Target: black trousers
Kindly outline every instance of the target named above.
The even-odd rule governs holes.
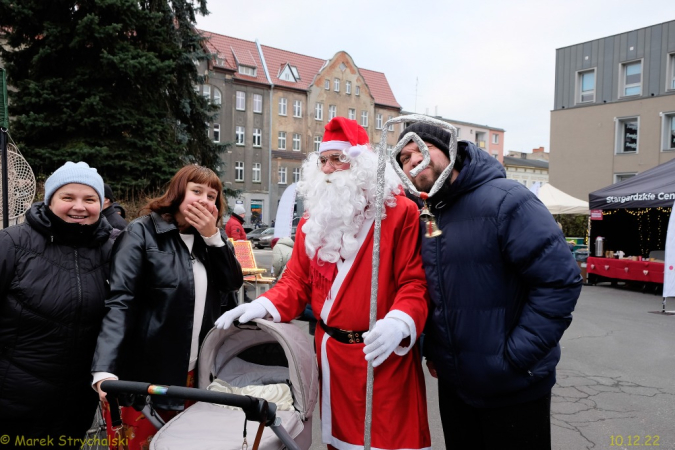
[[[439,403],[446,448],[456,450],[474,449],[479,450],[491,450],[495,449],[506,450],[551,450],[550,415],[551,394],[529,402],[497,408],[476,408],[466,404],[456,393],[455,389],[439,380]]]

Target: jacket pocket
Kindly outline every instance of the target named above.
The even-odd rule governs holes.
[[[147,287],[153,289],[175,289],[178,285],[178,276],[176,272],[178,269],[176,263],[176,254],[169,252],[165,252],[157,250],[147,250],[147,271],[149,282]]]

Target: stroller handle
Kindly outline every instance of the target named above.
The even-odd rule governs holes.
[[[276,404],[256,397],[224,393],[200,389],[175,386],[154,385],[149,383],[128,381],[109,380],[101,382],[101,388],[104,392],[116,396],[124,394],[163,396],[185,400],[200,401],[242,408],[248,420],[263,422],[267,425],[273,424],[276,417]]]

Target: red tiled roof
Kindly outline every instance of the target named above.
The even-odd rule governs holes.
[[[400,104],[397,102],[385,75],[382,73],[360,68],[359,71],[367,84],[374,99],[377,104],[399,108],[401,108]]]
[[[299,89],[307,90],[326,61],[321,59],[311,57],[267,46],[261,45],[267,66],[270,71],[270,78],[275,85]],[[300,78],[297,82],[288,81],[280,79],[279,76],[287,64],[296,67]]]
[[[281,86],[303,90],[308,90],[321,69],[327,61],[325,60],[267,46],[261,45],[262,50],[272,83],[277,86]],[[268,84],[255,42],[243,40],[206,31],[199,30],[207,39],[206,43],[208,50],[225,60],[224,67],[235,71],[235,78]],[[384,74],[366,69],[358,68],[368,87],[376,104],[398,108],[401,108],[396,99]],[[295,67],[300,77],[298,81],[294,82],[280,79],[279,76],[287,65]],[[256,77],[251,77],[238,73],[237,61],[241,64],[257,68]]]
[[[235,71],[234,78],[253,81],[264,84],[269,84],[259,55],[256,43],[252,41],[248,41],[218,34],[202,30],[198,30],[206,39],[206,45],[208,50],[225,60],[225,68]],[[241,64],[256,68],[256,76],[249,76],[238,73],[238,68],[237,61]]]

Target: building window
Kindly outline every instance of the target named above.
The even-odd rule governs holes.
[[[262,95],[258,94],[253,94],[253,112],[256,113],[262,113],[263,105],[263,99]]]
[[[376,129],[380,130],[381,128],[382,130],[382,124],[383,116],[380,114],[376,114]]]
[[[293,141],[292,145],[293,147],[293,151],[301,151],[301,135],[297,133],[294,133],[293,136]]]
[[[245,75],[255,77],[256,75],[256,68],[254,67],[239,65],[238,70],[239,73]]]
[[[240,182],[244,181],[244,162],[238,161],[236,162],[235,163],[235,181],[239,181]]]
[[[323,104],[321,103],[317,103],[315,107],[315,120],[323,120]]]
[[[595,102],[595,69],[586,71],[578,72],[577,79],[577,103]]]
[[[220,124],[213,124],[213,141],[217,143],[221,142],[220,141]]]
[[[245,128],[241,126],[237,126],[236,129],[236,145],[241,146],[245,145]]]
[[[340,90],[340,80],[337,78],[335,78],[334,81],[334,90],[335,92],[339,92]]]
[[[278,184],[287,184],[287,168],[285,167],[279,167],[278,172]]]
[[[329,115],[328,119],[331,120],[337,116],[337,106],[335,105],[329,105]]]
[[[346,94],[351,94],[351,81],[346,81],[345,84],[345,90]]]
[[[459,139],[461,134],[461,128],[456,128],[456,138]]]
[[[279,98],[278,114],[282,116],[286,116],[287,114],[287,99],[285,98]]]
[[[348,118],[352,120],[356,120],[356,114],[355,109],[350,108],[348,111]]]
[[[617,173],[615,174],[614,175],[614,183],[618,183],[619,182],[624,181],[633,177],[636,176],[636,173]]]
[[[389,123],[388,127],[388,131],[394,131],[394,125],[393,123]],[[389,115],[391,116],[388,116],[388,121],[392,120],[393,116]]]
[[[634,62],[626,63],[622,64],[622,97],[627,96],[640,95],[642,90],[641,88],[642,72],[642,61],[636,61]]]
[[[282,131],[278,131],[278,149],[281,150],[285,150],[286,148],[286,132]]]
[[[366,127],[368,127],[368,112],[366,111],[362,111],[361,118],[361,126]]]
[[[213,104],[216,105],[221,105],[222,103],[222,95],[220,90],[216,88],[214,88],[213,97]]]
[[[245,92],[241,91],[237,91],[236,94],[236,105],[235,105],[237,110],[245,110],[245,99],[246,95]]]
[[[325,80],[324,86],[325,90],[330,90],[330,81],[327,77]]]
[[[663,127],[663,140],[662,149],[667,151],[668,150],[675,150],[675,112],[671,112],[669,113],[664,113],[663,116],[662,129]]]
[[[298,117],[298,118],[302,117],[302,102],[299,100],[295,100],[294,102],[293,111],[294,109],[293,115],[294,117]]]
[[[256,127],[253,131],[253,144],[252,142],[253,147],[261,147],[261,135],[262,137],[261,129],[257,128]]]
[[[492,134],[492,143],[495,144],[499,144],[499,135],[497,134]]]
[[[319,152],[321,141],[322,143],[322,136],[315,136],[314,139],[314,150],[315,152]]]
[[[356,86],[355,89],[355,95],[358,96],[360,95],[360,86]]]
[[[635,117],[625,118],[617,119],[616,136],[616,154],[636,153],[638,149],[639,118]]]
[[[209,85],[205,85],[203,86],[202,95],[210,102],[211,100],[211,89]]]
[[[667,89],[670,90],[675,90],[675,53],[671,53],[668,57],[668,68],[669,74],[667,78],[668,82],[668,86]]]
[[[301,169],[299,168],[294,168],[293,171],[293,183],[297,183],[300,181],[300,177]]]
[[[259,163],[253,163],[252,174],[252,182],[256,182],[257,183],[261,182],[261,164]]]

